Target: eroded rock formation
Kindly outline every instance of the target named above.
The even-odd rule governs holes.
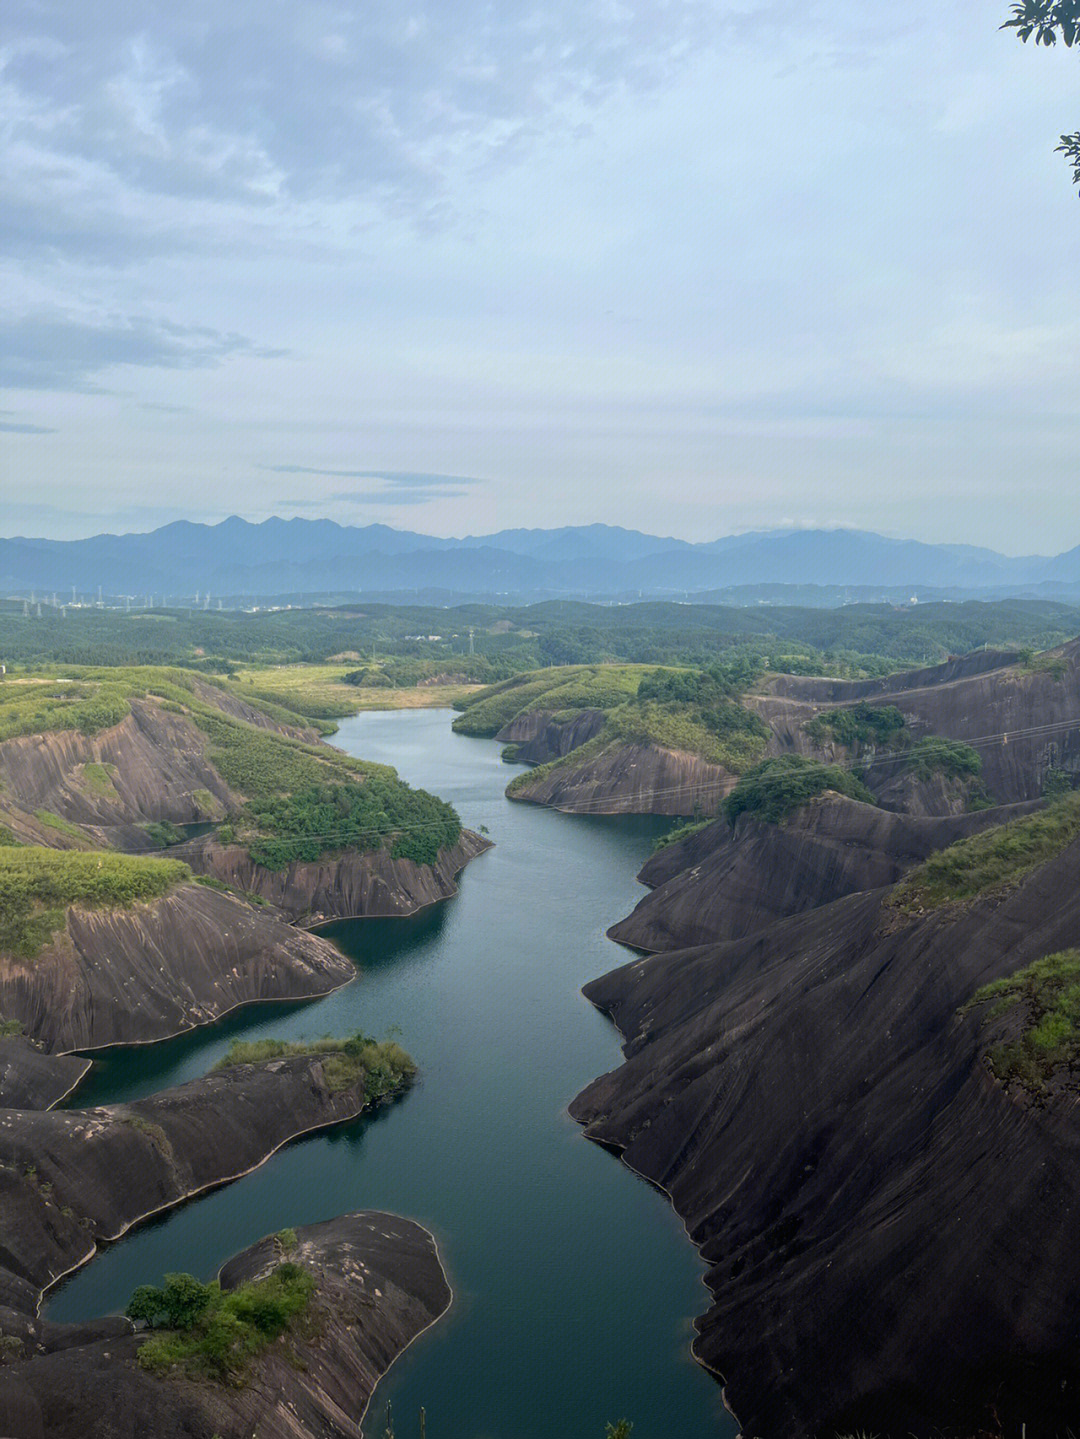
[[[628,917],[610,928],[609,937],[639,949],[655,952],[738,938],[780,918],[809,910],[851,893],[891,884],[931,853],[973,833],[1030,812],[1037,804],[1007,807],[951,817],[933,818],[893,813],[828,792],[779,823],[770,823],[743,813],[733,826],[724,818],[683,840],[661,848],[642,868],[638,879],[653,887]]]
[[[626,1037],[626,1063],[589,1086],[571,1106],[589,1136],[620,1151],[628,1164],[667,1191],[706,1261],[713,1304],[698,1324],[697,1355],[725,1379],[727,1396],[746,1434],[783,1439],[859,1429],[893,1434],[1015,1432],[1024,1422],[1032,1439],[1066,1432],[1080,1404],[1080,1260],[1075,1242],[1075,1197],[1080,1190],[1080,1132],[1072,1083],[1037,1104],[1020,1102],[991,1079],[978,1014],[961,1012],[980,986],[1080,940],[1080,845],[1077,840],[1011,891],[908,916],[889,905],[889,888],[856,893],[732,940],[642,958],[587,986],[586,995],[612,1016]]]
[[[331,943],[294,929],[279,912],[191,882],[160,899],[122,909],[69,908],[65,927],[43,951],[30,959],[0,955],[0,1015],[21,1022],[25,1032],[52,1050],[85,1049],[158,1040],[217,1018],[238,1005],[258,1000],[315,997],[342,986],[355,976],[355,967]]]
[[[13,1343],[0,1370],[0,1432],[12,1439],[208,1439],[246,1439],[255,1432],[263,1439],[360,1439],[362,1418],[376,1383],[400,1352],[447,1310],[452,1298],[432,1236],[416,1223],[388,1214],[367,1210],[297,1229],[297,1244],[287,1257],[312,1273],[317,1285],[303,1327],[280,1338],[256,1359],[242,1387],[180,1377],[159,1378],[138,1367],[137,1352],[145,1337],[132,1334],[129,1322],[113,1318],[76,1326],[50,1325],[0,1313],[0,1323]],[[267,1238],[229,1261],[219,1275],[224,1290],[264,1276],[282,1260],[279,1243]]]

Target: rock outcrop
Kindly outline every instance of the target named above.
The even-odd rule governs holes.
[[[641,744],[616,743],[600,752],[570,763],[519,778],[508,791],[508,798],[543,805],[568,813],[607,814],[650,814],[682,816],[714,812],[736,782],[738,777],[720,765],[710,763],[693,754]]]
[[[213,1020],[237,1006],[257,1000],[306,998],[328,993],[355,977],[355,967],[331,943],[295,930],[279,912],[193,882],[160,899],[124,909],[69,908],[64,930],[35,958],[0,955],[0,1015],[21,1022],[24,1032],[53,1052],[156,1041]]]
[[[609,937],[643,951],[661,951],[738,938],[786,916],[807,911],[851,893],[891,884],[931,853],[973,833],[1030,812],[1038,803],[941,818],[896,814],[828,792],[775,825],[744,813],[732,827],[725,818],[659,851],[642,868],[638,879],[653,888],[628,917],[608,929]]]
[[[77,1056],[49,1054],[38,1044],[20,1035],[0,1036],[0,1109],[49,1109],[73,1091],[90,1067],[92,1061]]]
[[[497,733],[496,739],[512,747],[513,761],[539,765],[560,758],[599,735],[607,719],[606,711],[598,709],[568,711],[565,715],[550,711],[531,711],[517,717]]]
[[[490,842],[469,830],[462,830],[457,844],[441,852],[435,865],[419,865],[408,859],[393,859],[388,849],[334,852],[315,862],[294,862],[280,870],[271,870],[253,861],[245,848],[235,845],[223,845],[211,836],[174,849],[171,853],[187,861],[194,869],[247,894],[256,895],[281,909],[291,920],[311,925],[343,917],[391,917],[407,915],[428,905],[453,896],[457,891],[456,878],[468,862],[491,847]]]
[[[356,1117],[368,1104],[362,1083],[337,1091],[327,1083],[322,1057],[315,1054],[227,1068],[131,1104],[62,1111],[1,1110],[0,1123],[0,1304],[34,1313],[40,1291],[91,1257],[99,1240],[113,1240],[144,1219],[208,1189],[252,1171],[290,1139]]]
[[[221,818],[227,809],[238,807],[243,800],[232,791],[206,756],[207,737],[187,716],[169,711],[158,700],[131,700],[130,713],[121,722],[90,737],[75,730],[62,730],[12,739],[0,744],[0,786],[27,811],[47,810],[71,824],[107,829],[147,821],[193,822]],[[259,712],[246,707],[242,717],[255,724]],[[215,690],[223,703],[231,698]]]
[[[1080,641],[1074,641],[1027,664],[1013,654],[978,652],[938,667],[890,676],[885,680],[849,682],[779,676],[770,679],[759,694],[747,696],[746,701],[773,730],[768,753],[798,752],[846,761],[849,757],[842,746],[817,744],[805,733],[804,724],[820,712],[862,699],[899,708],[913,737],[931,734],[975,744],[982,759],[982,779],[994,801],[1008,804],[1040,798],[1048,771],[1062,770],[1073,776],[1080,774]],[[877,794],[896,781],[902,767],[882,754],[870,754],[869,784]]]
[[[727,1397],[746,1434],[782,1439],[861,1429],[897,1434],[1019,1432],[1041,1439],[1075,1426],[1080,1380],[1080,1254],[1075,1243],[1076,1194],[1080,1193],[1080,1128],[1072,1080],[1040,1104],[1020,1103],[991,1079],[978,1014],[961,1012],[980,986],[1080,940],[1080,841],[1075,841],[1012,890],[909,916],[889,905],[889,888],[853,894],[731,941],[642,958],[587,986],[588,998],[612,1016],[627,1039],[625,1064],[587,1087],[571,1108],[589,1136],[620,1152],[630,1166],[667,1191],[707,1263],[713,1304],[699,1323],[695,1352],[725,1380]]]
[[[18,1342],[18,1350],[0,1370],[0,1432],[12,1439],[147,1439],[246,1439],[256,1431],[261,1439],[360,1439],[362,1419],[376,1383],[400,1352],[447,1310],[452,1298],[432,1236],[413,1221],[368,1210],[297,1229],[297,1245],[287,1258],[311,1272],[317,1284],[304,1325],[280,1338],[257,1358],[242,1386],[179,1378],[158,1378],[138,1367],[137,1352],[145,1337],[132,1334],[129,1322],[117,1318],[79,1326],[25,1325],[5,1333]],[[225,1290],[267,1275],[283,1258],[277,1242],[268,1238],[227,1262],[219,1276]]]

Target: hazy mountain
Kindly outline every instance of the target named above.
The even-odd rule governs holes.
[[[606,525],[506,531],[446,540],[376,524],[349,528],[328,520],[271,519],[257,525],[234,517],[212,526],[180,521],[146,534],[100,535],[73,542],[21,537],[0,540],[0,592],[95,593],[191,597],[197,592],[234,596],[433,590],[509,596],[687,596],[742,586],[782,585],[849,586],[882,593],[904,587],[960,592],[1016,593],[1049,584],[1056,589],[1080,586],[1080,546],[1056,557],[1010,557],[972,546],[927,544],[850,530],[791,530],[742,534],[696,544]]]

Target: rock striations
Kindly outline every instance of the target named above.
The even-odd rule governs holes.
[[[724,818],[678,842],[661,848],[644,866],[638,878],[653,888],[628,917],[610,928],[609,937],[638,949],[659,951],[739,938],[779,918],[809,910],[851,893],[895,883],[908,868],[961,838],[1031,811],[1036,805],[1002,807],[959,816],[938,818],[893,813],[827,792],[777,825],[743,813],[733,826]]]
[[[155,1041],[213,1020],[241,1004],[259,1000],[308,998],[328,993],[355,978],[355,966],[327,941],[294,929],[279,912],[197,883],[186,883],[160,899],[122,909],[68,908],[65,928],[32,959],[0,954],[0,1015],[20,1022],[26,1034],[59,1051]]]
[[[280,908],[291,921],[311,925],[337,918],[403,916],[456,894],[456,879],[468,862],[491,847],[490,842],[470,830],[462,830],[457,845],[442,851],[435,865],[419,865],[408,859],[394,859],[386,849],[332,853],[315,862],[294,862],[276,872],[254,862],[243,847],[218,843],[212,836],[174,850],[200,873],[209,875],[244,893],[254,895]]]
[[[626,1063],[586,1088],[571,1108],[589,1136],[619,1151],[630,1166],[666,1190],[706,1261],[713,1304],[699,1323],[695,1352],[723,1381],[745,1434],[781,1439],[856,1430],[904,1434],[1026,1431],[1034,1439],[1065,1432],[1080,1410],[1080,1262],[1075,1240],[1080,1148],[1074,1081],[1063,1083],[1041,1099],[1005,1091],[989,1072],[979,1016],[963,1010],[981,986],[1080,941],[1080,841],[1075,840],[1013,887],[926,909],[897,907],[890,887],[863,890],[782,919],[784,876],[752,885],[746,922],[712,911],[709,928],[742,936],[642,958],[589,985],[586,993],[626,1035]],[[724,886],[746,880],[739,850],[752,854],[762,838],[749,829],[719,853]],[[666,941],[694,923],[677,895],[669,922],[655,916],[636,934]],[[817,825],[829,850],[841,816],[825,801],[792,843],[810,843]],[[863,877],[888,876],[889,858],[870,850]],[[917,824],[903,833],[910,855],[926,842]]]

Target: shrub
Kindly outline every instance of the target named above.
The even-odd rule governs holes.
[[[218,1283],[203,1284],[187,1274],[166,1275],[164,1287],[140,1286],[133,1294],[126,1311],[129,1317],[144,1320],[152,1327],[166,1327],[168,1332],[153,1336],[139,1347],[138,1364],[144,1369],[159,1376],[177,1370],[191,1378],[208,1378],[221,1382],[239,1382],[254,1359],[298,1322],[307,1311],[316,1287],[315,1278],[299,1265],[285,1261],[266,1277],[224,1292]]]
[[[830,739],[853,749],[871,745],[876,747],[887,746],[895,742],[905,725],[904,717],[894,705],[875,706],[865,701],[859,701],[853,705],[821,713],[804,725],[804,730],[816,743],[823,743]]]
[[[919,739],[904,753],[903,761],[921,780],[928,780],[935,774],[942,774],[949,778],[965,779],[977,777],[982,771],[982,758],[975,749],[963,742],[927,735]]]
[[[724,812],[732,823],[743,813],[750,813],[775,824],[827,789],[864,803],[876,804],[872,794],[856,776],[841,767],[794,754],[766,759],[743,776],[724,802]]]
[[[991,1047],[986,1056],[993,1074],[1006,1085],[1016,1083],[1036,1093],[1044,1089],[1055,1071],[1065,1067],[1074,1070],[1080,1065],[1080,950],[1072,949],[1044,957],[1014,974],[981,988],[965,1008],[993,1004],[983,1019],[986,1024],[1020,1006],[1024,1006],[1019,1036]]]
[[[318,1040],[293,1042],[270,1038],[248,1041],[234,1040],[226,1053],[214,1066],[215,1070],[289,1057],[316,1056],[322,1058],[323,1075],[330,1092],[340,1092],[363,1082],[365,1099],[374,1101],[400,1089],[416,1074],[416,1065],[409,1055],[393,1040],[379,1041],[358,1032],[346,1038],[325,1037]]]

